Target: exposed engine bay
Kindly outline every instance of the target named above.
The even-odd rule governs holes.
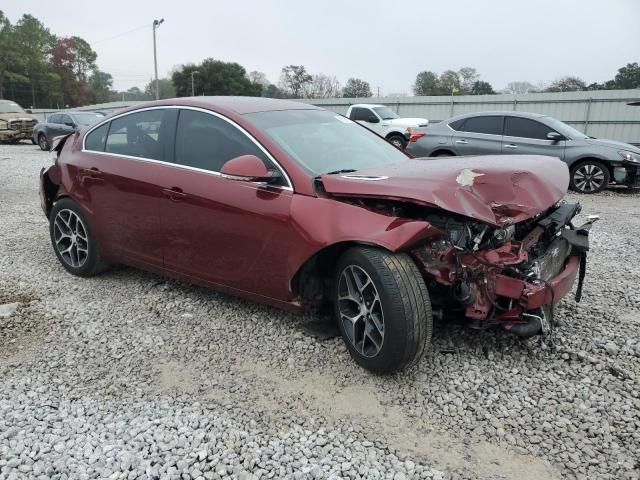
[[[395,217],[427,220],[438,232],[425,244],[413,249],[410,253],[423,273],[435,308],[464,310],[464,316],[471,320],[474,327],[481,328],[497,325],[522,337],[550,332],[554,304],[567,294],[578,276],[576,299],[580,298],[588,248],[588,231],[596,218],[590,218],[586,224],[576,228],[571,222],[581,209],[580,204],[558,203],[541,214],[521,222],[497,227],[462,216],[405,202],[366,200],[357,199],[354,203]]]

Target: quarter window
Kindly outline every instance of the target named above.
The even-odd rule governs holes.
[[[498,135],[502,135],[502,121],[503,117],[499,116],[481,116],[477,117],[473,117],[467,118],[459,130],[465,132]]]
[[[87,150],[104,152],[105,142],[109,127],[109,122],[103,125],[92,131],[86,136],[85,141],[85,149]]]
[[[547,140],[547,134],[554,131],[553,129],[537,121],[519,117],[515,117],[507,116],[505,124],[505,136]]]
[[[136,113],[129,114],[113,120],[110,127],[106,141],[105,152],[157,160],[162,160],[162,146],[160,134],[162,122],[166,111],[162,109],[155,109]]]
[[[449,123],[449,127],[453,129],[454,130],[459,131],[466,119],[460,119],[453,122]]]
[[[178,121],[175,144],[175,162],[178,164],[211,171],[218,172],[227,161],[242,155],[254,155],[262,160],[271,169],[271,164],[262,150],[243,133],[237,128],[226,121],[213,115],[202,112],[190,110],[181,110]]]

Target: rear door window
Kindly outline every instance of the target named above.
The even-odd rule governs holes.
[[[261,159],[269,169],[274,167],[261,149],[244,133],[228,122],[216,116],[199,111],[187,110],[181,110],[178,120],[175,143],[175,163],[214,172],[219,172],[227,161],[242,155],[253,155]]]
[[[105,152],[149,159],[162,160],[163,148],[160,132],[165,113],[165,109],[155,109],[146,111],[128,114],[112,120],[105,145]]]
[[[471,117],[466,119],[459,129],[461,131],[473,133],[489,134],[494,135],[502,135],[502,128],[503,116],[480,116],[478,117]]]
[[[61,123],[60,120],[62,116],[59,114],[54,114],[50,116],[48,120],[48,123],[57,124]]]
[[[505,123],[505,136],[527,138],[534,139],[547,140],[547,134],[554,131],[553,129],[542,123],[534,120],[518,117],[507,116]]]

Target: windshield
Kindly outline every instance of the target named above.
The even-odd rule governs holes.
[[[84,126],[92,125],[94,123],[103,118],[103,116],[95,113],[74,113],[73,116],[77,124]]]
[[[334,113],[322,110],[285,110],[254,113],[245,116],[264,132],[299,164],[313,176],[344,170],[356,170],[408,160],[407,156],[378,135],[350,120]]]
[[[397,114],[387,107],[383,106],[381,107],[374,107],[373,109],[382,119],[383,120],[390,120],[400,118]]]
[[[547,120],[548,125],[553,128],[559,133],[570,139],[586,139],[591,138],[585,134],[561,121],[551,117],[546,117],[545,120]]]
[[[0,102],[0,113],[25,113],[24,111],[18,104],[9,102]]]

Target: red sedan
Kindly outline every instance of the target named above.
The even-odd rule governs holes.
[[[588,250],[587,235],[591,222],[575,229],[571,222],[580,205],[560,203],[568,186],[567,166],[556,158],[532,156],[461,157],[454,159],[412,159],[369,130],[335,113],[297,102],[257,98],[227,97],[197,97],[152,102],[117,112],[88,129],[56,140],[52,148],[59,153],[55,164],[41,172],[40,198],[49,222],[52,246],[62,266],[72,274],[91,277],[114,263],[128,264],[285,308],[331,307],[352,357],[362,366],[376,372],[392,372],[417,361],[430,343],[433,310],[453,309],[468,317],[476,328],[496,325],[522,336],[549,332],[553,307],[572,287]]]

